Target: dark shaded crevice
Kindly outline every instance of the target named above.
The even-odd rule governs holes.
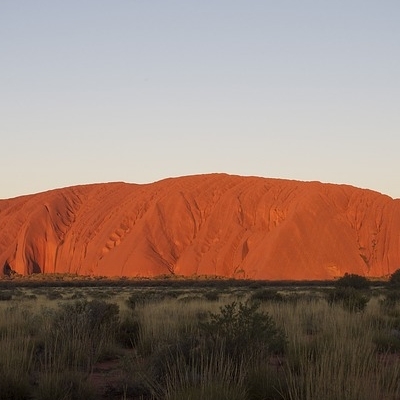
[[[6,276],[10,276],[16,271],[13,271],[9,263],[7,262],[9,261],[6,261],[3,267],[3,274]]]
[[[38,274],[42,273],[42,270],[40,266],[36,261],[33,260],[29,263],[28,268],[28,273],[29,275],[34,274]]]
[[[32,273],[40,273],[42,272],[41,268],[37,262],[35,261],[33,261],[32,266]]]

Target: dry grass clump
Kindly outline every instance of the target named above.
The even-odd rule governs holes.
[[[281,304],[271,304],[269,308],[271,313],[282,325],[289,338],[287,354],[285,360],[285,370],[289,394],[286,398],[292,400],[304,400],[322,398],[327,400],[352,399],[374,399],[399,398],[400,394],[400,353],[395,358],[386,352],[382,353],[375,340],[379,334],[392,335],[392,320],[383,318],[378,307],[373,303],[362,313],[351,312],[339,306],[330,306],[324,301],[316,301],[307,305],[299,304],[292,308]]]
[[[15,308],[9,308],[2,311],[0,315],[0,399],[26,399],[30,392],[30,385],[29,378],[33,365],[34,344],[29,331],[29,319],[28,315]]]
[[[330,288],[325,294],[316,287],[301,292],[292,286],[278,291],[257,286],[247,290],[233,288],[230,292],[224,285],[223,290],[197,287],[193,291],[179,287],[167,288],[96,288],[92,290],[63,288],[47,291],[43,289],[13,290],[11,298],[0,302],[0,399],[116,399],[158,400],[167,399],[308,400],[400,399],[400,297],[394,290],[376,290],[376,296],[371,296],[363,289],[362,295],[369,300],[362,309],[345,306],[346,301],[329,301]]]

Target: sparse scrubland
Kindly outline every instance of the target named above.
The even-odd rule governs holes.
[[[166,399],[293,400],[400,399],[400,292],[397,285],[383,284],[372,288],[352,275],[332,286],[286,286],[249,282],[237,285],[223,281],[213,282],[131,286],[127,285],[62,287],[4,285],[0,290],[0,399],[86,399]]]

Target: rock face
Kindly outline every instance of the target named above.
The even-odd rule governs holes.
[[[390,274],[400,267],[400,201],[375,192],[350,186],[217,174],[211,174],[168,179],[147,185],[113,183],[78,186],[0,201],[0,273],[8,273],[11,269],[21,274],[44,273],[75,273],[85,275],[118,276],[143,276],[150,277],[167,274],[186,275],[213,275],[242,278],[267,279],[330,279],[346,272],[380,277]]]

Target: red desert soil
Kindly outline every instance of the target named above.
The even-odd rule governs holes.
[[[12,270],[20,274],[45,273],[75,273],[84,275],[152,277],[167,274],[186,275],[215,275],[229,277],[263,279],[330,279],[348,272],[373,277],[387,276],[400,267],[400,200],[372,191],[349,186],[219,174],[211,174],[168,179],[147,185],[112,183],[77,186],[0,201],[0,274]]]

